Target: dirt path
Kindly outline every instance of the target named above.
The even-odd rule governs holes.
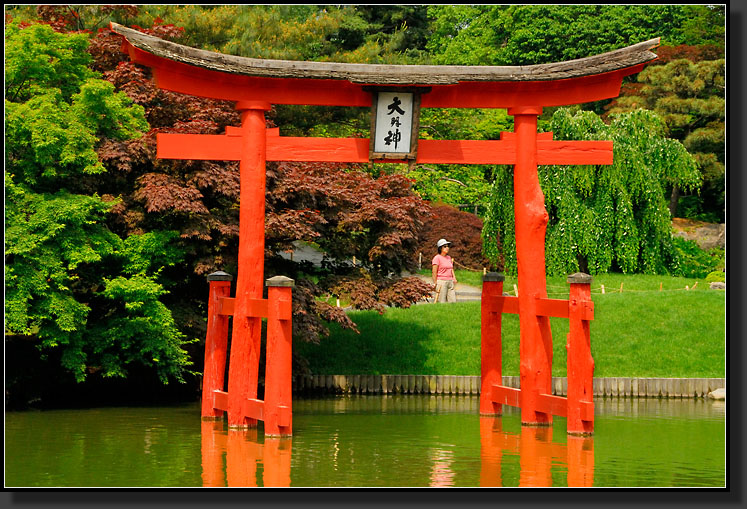
[[[481,300],[481,288],[457,282],[455,286],[455,290],[457,299],[457,302],[472,301],[477,301]],[[432,284],[432,278],[427,276],[417,275],[422,280]],[[433,300],[429,298],[428,302],[433,302]]]

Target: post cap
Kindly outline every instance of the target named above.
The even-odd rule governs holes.
[[[592,280],[592,276],[588,274],[580,272],[578,272],[568,276],[567,281],[568,283],[583,284],[590,284]]]
[[[266,286],[271,287],[291,287],[291,288],[295,287],[295,281],[292,279],[282,275],[278,275],[273,277],[266,280]]]
[[[212,273],[207,276],[207,280],[210,282],[215,281],[232,281],[233,277],[232,275],[222,271],[217,271]]]
[[[501,273],[497,272],[489,272],[483,275],[483,282],[502,282],[505,280],[505,276]]]

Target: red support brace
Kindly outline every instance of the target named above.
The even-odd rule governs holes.
[[[209,294],[207,331],[205,349],[205,359],[203,373],[202,401],[201,414],[203,419],[222,418],[223,410],[214,407],[212,393],[217,390],[224,391],[225,371],[227,353],[228,323],[229,317],[220,313],[221,299],[230,295],[230,289],[232,276],[224,272],[215,272],[208,276],[210,288]]]
[[[481,308],[481,381],[480,415],[502,415],[502,405],[494,402],[491,391],[492,385],[500,385],[502,381],[502,346],[501,335],[502,307],[503,300],[497,299],[502,297],[504,276],[499,273],[490,273],[483,277]]]
[[[574,435],[589,435],[593,433],[594,424],[593,415],[593,380],[594,364],[590,348],[590,326],[589,317],[585,315],[585,311],[591,303],[590,293],[591,275],[578,273],[567,277],[570,284],[569,305],[569,330],[567,348],[567,376],[568,382],[567,401],[568,409],[567,432]],[[590,416],[588,410],[584,413],[584,407],[592,407]]]
[[[294,284],[293,280],[282,276],[277,276],[267,280],[268,292],[268,309],[266,355],[265,396],[265,436],[287,436],[292,434],[292,424],[290,415],[285,423],[280,420],[280,408],[292,408],[292,326],[290,318],[286,312],[286,308],[290,309],[292,288]]]

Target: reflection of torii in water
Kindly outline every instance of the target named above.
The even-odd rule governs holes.
[[[481,413],[501,414],[501,404],[520,405],[524,425],[548,425],[553,414],[568,416],[568,433],[590,434],[593,430],[592,369],[588,332],[594,309],[579,285],[588,285],[587,275],[575,275],[570,287],[581,295],[562,302],[547,299],[544,250],[547,216],[537,174],[537,164],[612,164],[612,141],[554,141],[551,133],[537,133],[537,120],[544,107],[586,103],[618,96],[623,77],[640,72],[656,55],[649,50],[658,46],[659,38],[596,56],[564,62],[526,66],[439,66],[354,64],[253,59],[195,49],[163,40],[113,23],[111,29],[124,37],[123,45],[133,61],[151,68],[159,88],[186,94],[235,101],[242,118],[242,127],[228,127],[225,135],[158,134],[159,158],[227,160],[240,160],[240,214],[239,263],[235,298],[220,297],[231,305],[223,307],[223,316],[234,315],[228,391],[224,392],[223,365],[205,365],[203,400],[215,410],[204,417],[227,410],[229,426],[256,426],[256,419],[264,419],[266,434],[291,434],[290,417],[278,425],[276,414],[290,411],[290,351],[284,352],[274,369],[278,379],[265,379],[273,404],[257,400],[261,318],[268,316],[268,303],[262,300],[263,285],[265,161],[342,162],[369,163],[369,139],[352,139],[283,137],[265,127],[265,112],[274,104],[372,107],[372,90],[417,90],[423,108],[506,108],[514,118],[514,133],[502,133],[500,140],[418,140],[416,163],[457,164],[514,164],[515,223],[519,294],[516,304],[495,294],[483,309]],[[501,386],[499,316],[509,308],[517,310],[520,322],[520,390]],[[570,317],[568,399],[551,396],[552,340],[549,322],[550,316]],[[290,317],[283,316],[279,321],[286,326]],[[214,341],[209,328],[208,343]]]

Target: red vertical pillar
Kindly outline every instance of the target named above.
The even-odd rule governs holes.
[[[257,395],[259,362],[261,343],[261,318],[248,316],[248,299],[261,299],[263,291],[265,201],[266,127],[264,112],[270,109],[270,104],[258,101],[239,101],[236,106],[241,112],[243,149],[240,164],[240,211],[238,263],[228,388],[228,425],[232,427],[247,426],[256,426],[256,419],[245,418],[242,411],[243,401],[248,398],[255,399]]]
[[[483,276],[483,281],[481,305],[481,376],[480,415],[502,415],[502,405],[492,402],[492,385],[502,385],[502,357],[501,324],[502,316],[501,309],[496,298],[502,297],[504,276],[499,273],[492,272]]]
[[[292,434],[292,326],[291,315],[292,289],[294,285],[294,280],[283,276],[276,276],[267,280],[268,292],[268,310],[266,356],[264,410],[265,436],[288,436]],[[281,424],[279,420],[281,407],[286,408],[287,422]]]
[[[519,447],[520,465],[520,474],[519,487],[549,487],[553,485],[551,472],[553,460],[552,455],[552,427],[539,428],[533,427],[522,428]]]
[[[569,436],[567,440],[567,483],[568,487],[592,487],[594,479],[594,447],[593,438],[585,437]]]
[[[227,436],[223,431],[223,422],[211,422],[205,421],[201,423],[201,446],[202,468],[202,478],[204,487],[222,487],[226,486],[224,459],[226,452],[226,442]]]
[[[263,482],[263,487],[289,487],[291,480],[291,462],[292,440],[285,438],[281,439],[275,438],[265,440],[264,444],[263,459],[262,457],[264,467]]]
[[[480,487],[503,487],[501,467],[503,451],[501,436],[503,432],[501,419],[493,417],[486,417],[480,416],[480,425],[481,451],[480,453],[481,465],[479,484]]]
[[[213,405],[213,395],[215,390],[225,391],[225,367],[227,355],[228,321],[230,316],[218,314],[218,300],[223,297],[229,297],[232,276],[222,271],[218,271],[208,275],[209,286],[208,317],[205,351],[205,358],[203,374],[201,415],[203,419],[220,419],[223,415],[223,410],[216,410]]]
[[[585,317],[586,310],[590,309],[592,305],[590,287],[592,279],[590,275],[582,273],[577,273],[569,276],[567,280],[570,284],[569,305],[569,330],[567,348],[567,377],[568,381],[567,398],[568,411],[567,418],[567,433],[575,435],[589,435],[593,433],[593,414],[590,420],[582,420],[580,402],[593,402],[593,380],[594,364],[590,348],[590,322]]]
[[[548,216],[544,206],[544,196],[541,190],[537,173],[537,118],[542,112],[542,107],[515,107],[508,110],[509,115],[514,115],[516,142],[516,161],[514,171],[515,223],[519,295],[520,343],[520,370],[522,425],[549,425],[552,421],[552,415],[536,411],[538,394],[551,394],[552,341],[548,317],[537,317],[536,298],[547,298],[545,268],[545,235]]]
[[[263,445],[259,443],[257,438],[258,430],[256,428],[229,431],[226,442],[226,483],[228,487],[257,487],[257,466],[262,457],[263,451]]]

